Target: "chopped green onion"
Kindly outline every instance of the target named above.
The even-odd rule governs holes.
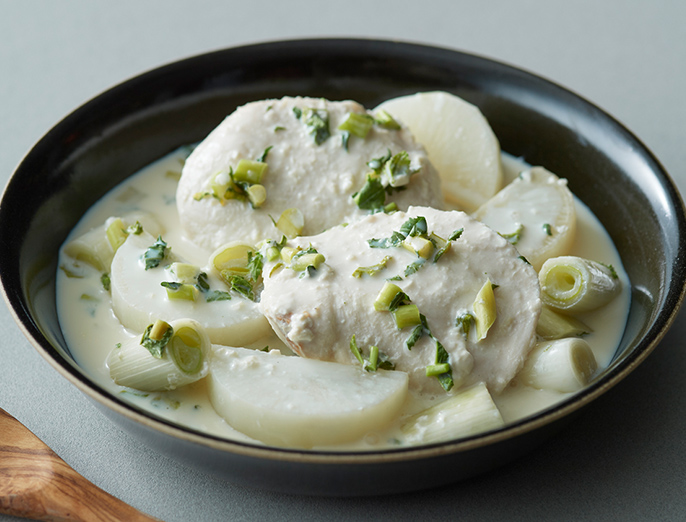
[[[167,296],[169,299],[176,300],[182,300],[195,301],[197,296],[197,290],[194,285],[176,282],[161,282],[161,286],[166,287]]]
[[[252,208],[258,208],[262,206],[266,200],[266,190],[264,186],[260,184],[256,184],[247,188],[246,192],[248,199],[251,204]]]
[[[400,329],[421,324],[420,312],[416,304],[407,304],[398,307],[393,313],[397,328]]]
[[[392,258],[389,256],[385,256],[380,263],[371,266],[365,267],[358,267],[352,274],[353,277],[360,278],[365,274],[372,276],[385,269],[388,261]]]
[[[401,244],[405,249],[424,259],[428,259],[435,249],[434,244],[427,238],[419,236],[408,236]]]
[[[261,161],[254,161],[243,159],[241,159],[238,164],[233,174],[233,180],[246,182],[252,185],[260,183],[263,176],[268,167],[267,164]]]
[[[454,384],[452,373],[449,363],[449,355],[445,349],[439,341],[434,339],[436,346],[436,352],[435,363],[433,366],[436,370],[443,369],[446,371],[436,374],[439,382],[445,391],[450,391]]]
[[[306,108],[304,111],[296,107],[293,110],[295,114],[306,126],[309,132],[313,137],[316,144],[320,145],[330,137],[329,124],[329,117],[327,109],[320,109]]]
[[[386,311],[390,309],[391,304],[396,296],[403,293],[401,289],[396,285],[389,282],[385,282],[374,303],[374,307],[376,311]]]
[[[370,354],[368,363],[364,365],[364,369],[368,371],[376,371],[378,366],[379,350],[377,346],[370,346]]]
[[[456,317],[455,322],[455,326],[462,331],[465,337],[469,334],[471,327],[475,320],[474,316],[470,312],[466,312]]]
[[[427,366],[425,372],[427,376],[437,376],[441,374],[447,373],[451,369],[449,363],[443,363],[437,364]]]
[[[276,222],[275,225],[281,232],[291,239],[297,237],[302,232],[305,223],[303,214],[298,208],[289,208],[284,211]]]
[[[350,342],[350,349],[353,354],[361,364],[364,364],[364,360],[362,356],[356,343],[355,335],[353,335]]]
[[[405,269],[404,273],[405,277],[407,277],[415,273],[424,265],[425,261],[422,257],[407,266]]]
[[[405,342],[407,349],[411,350],[417,342],[423,335],[425,332],[424,326],[421,324],[414,328],[412,332]]]
[[[126,228],[125,232],[128,234],[139,235],[143,232],[143,227],[139,221],[136,221],[135,223]]]
[[[349,113],[345,121],[339,125],[338,129],[352,134],[360,138],[365,138],[372,127],[374,123],[374,118],[368,114],[356,113]]]
[[[379,110],[375,115],[375,123],[381,127],[386,129],[393,130],[399,130],[401,127],[399,123],[387,112],[384,110]]]

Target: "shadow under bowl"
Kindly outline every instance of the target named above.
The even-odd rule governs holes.
[[[559,86],[527,72],[491,60],[451,50],[399,42],[349,39],[322,39],[267,43],[223,50],[172,63],[122,83],[80,107],[49,131],[23,159],[7,185],[0,203],[0,277],[5,297],[18,324],[36,349],[113,420],[156,449],[182,461],[241,484],[291,493],[330,495],[384,494],[427,488],[472,476],[511,461],[531,450],[562,426],[571,416],[624,378],[655,348],[673,320],[683,298],[686,257],[683,252],[685,223],[683,204],[672,182],[652,154],[623,126],[594,105]],[[627,327],[613,361],[591,385],[564,402],[498,430],[460,440],[414,448],[345,453],[272,448],[224,440],[164,421],[123,401],[100,388],[76,365],[62,336],[56,312],[55,283],[59,247],[84,213],[104,194],[134,172],[180,146],[200,141],[237,106],[253,100],[295,95],[335,99],[355,99],[370,108],[391,97],[427,90],[448,90],[477,105],[486,116],[505,151],[568,178],[570,188],[599,218],[615,243],[632,284],[631,305]]]

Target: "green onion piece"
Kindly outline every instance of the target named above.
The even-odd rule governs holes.
[[[268,167],[266,163],[260,161],[256,161],[241,159],[238,164],[233,174],[233,179],[236,181],[242,181],[251,184],[259,184],[264,174]]]
[[[165,257],[167,248],[167,244],[159,235],[156,242],[148,248],[142,257],[145,264],[145,270],[155,268],[160,265],[160,264]]]
[[[398,286],[394,284],[386,281],[381,290],[377,296],[374,302],[374,309],[377,311],[388,311],[393,300],[398,294],[402,293],[402,291]]]
[[[204,272],[200,272],[197,277],[196,282],[196,286],[201,292],[205,292],[209,290],[210,288],[208,281],[208,277],[206,273]]]
[[[173,361],[176,365],[183,373],[190,374],[196,373],[202,369],[203,361],[204,357],[201,348],[201,338],[195,330],[189,327],[182,327],[173,336],[169,345],[169,353]]]
[[[427,238],[419,236],[409,236],[401,244],[405,249],[424,259],[428,259],[435,249],[434,244]]]
[[[181,283],[192,284],[196,284],[201,269],[195,265],[187,263],[173,262],[168,270],[176,276],[177,281]]]
[[[339,125],[338,129],[344,131],[348,132],[360,138],[365,138],[372,127],[374,123],[374,118],[368,114],[356,113],[349,113],[345,121]]]
[[[389,256],[385,256],[380,263],[371,266],[365,267],[358,267],[352,274],[353,277],[360,278],[365,274],[372,276],[385,269],[388,261],[392,258]]]
[[[194,285],[176,282],[161,282],[161,286],[166,287],[167,296],[169,299],[176,300],[182,300],[195,301],[197,296],[197,290]]]
[[[237,267],[246,267],[249,257],[254,251],[254,247],[250,245],[242,243],[231,243],[226,246],[222,247],[212,254],[210,261],[211,265],[219,272],[226,269]]]
[[[398,210],[398,208],[397,203],[393,202],[390,202],[383,207],[383,212],[388,213],[390,213]]]
[[[275,224],[278,229],[290,239],[297,237],[302,232],[305,223],[303,214],[298,208],[290,208],[283,211],[283,212]]]
[[[126,226],[120,218],[116,218],[111,221],[106,230],[106,235],[109,243],[113,251],[116,252],[121,245],[125,242],[127,237]]]
[[[392,312],[396,311],[399,307],[403,305],[410,304],[411,301],[408,295],[401,291],[394,296],[389,305],[389,311]]]
[[[362,356],[356,343],[355,335],[353,335],[350,342],[350,349],[353,354],[361,364],[364,364],[364,360]]]
[[[266,200],[266,190],[264,186],[260,184],[255,184],[250,186],[247,190],[247,197],[251,204],[252,208],[258,208],[262,206]]]
[[[310,267],[313,267],[316,271],[325,261],[325,256],[319,253],[306,253],[301,255],[297,255],[292,258],[291,267],[294,271],[300,272],[304,271]]]
[[[418,216],[413,218],[409,218],[401,227],[399,231],[404,237],[411,236],[415,236],[426,235],[428,230],[428,226],[425,217],[421,216]]]
[[[426,376],[437,376],[441,374],[447,373],[451,369],[449,363],[438,364],[430,365],[426,367]]]
[[[387,112],[384,110],[379,110],[375,115],[375,123],[381,127],[386,129],[393,130],[399,130],[401,127],[399,123]]]
[[[416,304],[408,304],[407,305],[403,305],[397,308],[393,313],[397,328],[400,329],[421,324],[420,312]]]
[[[220,199],[227,199],[227,193],[234,184],[231,178],[231,174],[224,171],[221,171],[215,174],[210,184],[211,191],[213,196]]]
[[[164,349],[173,335],[174,332],[172,326],[162,320],[158,320],[147,327],[141,339],[140,344],[144,347],[156,358],[162,358],[164,354]]]
[[[369,361],[364,365],[364,369],[368,371],[376,371],[378,367],[379,353],[379,348],[376,346],[370,346],[370,352]]]
[[[248,252],[248,262],[246,266],[249,278],[253,282],[257,282],[261,276],[263,267],[263,257],[261,253],[257,252]]]
[[[384,156],[378,158],[374,158],[366,163],[375,173],[380,174],[383,167],[385,163],[389,161],[392,155],[390,149],[387,149],[387,154]]]

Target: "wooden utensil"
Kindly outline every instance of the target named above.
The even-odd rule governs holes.
[[[0,514],[50,521],[74,520],[79,521],[151,521],[158,520],[146,515],[97,487],[74,470],[29,430],[0,407]]]

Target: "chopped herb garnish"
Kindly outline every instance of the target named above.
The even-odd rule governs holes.
[[[524,262],[529,265],[531,264],[525,257],[520,255],[518,258]]]
[[[393,130],[399,130],[401,127],[399,123],[387,112],[385,110],[381,110],[376,113],[374,122],[381,127],[386,129]]]
[[[167,248],[167,243],[162,240],[161,236],[158,236],[156,242],[148,248],[142,257],[145,264],[145,270],[155,268],[160,265],[160,264],[165,257]]]
[[[262,274],[263,264],[263,257],[261,253],[257,252],[254,253],[250,251],[247,254],[248,261],[247,266],[248,271],[249,279],[253,283],[258,281]]]
[[[611,275],[612,279],[618,279],[618,275],[613,265],[609,264],[599,263],[603,266],[609,270]]]
[[[214,290],[207,292],[206,297],[206,302],[210,302],[221,301],[231,300],[231,296],[230,293],[225,291]]]
[[[448,239],[451,241],[454,241],[460,238],[464,230],[465,229],[461,228],[454,231],[453,232],[449,237]]]
[[[253,288],[252,283],[244,277],[236,274],[231,274],[225,279],[230,289],[249,300],[254,301],[255,299],[255,294]]]
[[[100,280],[102,285],[105,290],[109,292],[111,288],[111,282],[110,275],[107,273],[103,273],[101,276]]]
[[[410,167],[410,159],[408,153],[405,151],[401,151],[390,158],[384,165],[382,175],[389,185],[394,187],[399,184],[403,185],[408,182],[400,183],[396,181],[399,178],[409,178],[414,172]]]
[[[208,282],[208,277],[206,273],[204,272],[200,272],[197,277],[196,287],[202,292],[207,292],[210,288],[210,286]]]
[[[524,228],[524,224],[519,224],[517,228],[514,232],[506,234],[499,234],[504,238],[508,240],[512,245],[516,245],[519,241],[523,232]]]
[[[156,321],[156,323],[149,325],[146,329],[141,339],[140,344],[144,347],[156,358],[162,358],[164,354],[164,349],[171,339],[173,335],[174,331],[171,326],[163,321]]]
[[[456,327],[461,330],[465,337],[468,336],[471,327],[475,320],[473,314],[466,312],[456,317],[455,324]]]
[[[419,339],[423,336],[424,332],[424,327],[420,324],[414,328],[410,335],[407,339],[405,344],[410,351]]]
[[[353,199],[360,209],[367,210],[377,210],[384,207],[386,194],[383,186],[380,180],[376,177],[368,175],[365,185],[361,189],[361,190],[353,195]]]
[[[411,303],[409,296],[405,293],[401,291],[398,291],[391,300],[387,311],[394,312],[401,306],[407,305]]]
[[[286,128],[282,126],[275,126],[273,130],[275,131],[273,132],[279,132],[285,130],[286,130]]]
[[[269,152],[273,147],[274,146],[268,146],[263,152],[261,156],[256,159],[257,162],[261,162],[262,163],[266,162],[266,159]]]
[[[307,108],[303,110],[296,107],[293,110],[297,118],[301,120],[306,126],[309,132],[313,137],[316,144],[320,145],[330,137],[329,122],[329,117],[327,109],[321,109]]]
[[[351,351],[356,358],[360,363],[360,364],[364,364],[364,360],[356,343],[355,335],[353,335],[350,342],[349,346]]]
[[[136,221],[136,222],[125,229],[126,234],[140,235],[143,231],[143,227],[140,222]]]
[[[381,157],[370,160],[367,164],[375,173],[380,174],[382,169],[386,162],[390,159],[392,155],[390,149],[388,149],[387,154]]]
[[[417,272],[425,263],[425,259],[421,258],[420,258],[415,261],[407,266],[405,269],[404,273],[405,277],[407,277]]]
[[[380,263],[371,266],[365,267],[359,267],[353,272],[352,276],[357,278],[361,278],[365,274],[372,276],[385,269],[387,262],[392,258],[389,256],[385,256]]]
[[[348,151],[349,147],[350,132],[346,131],[341,132],[342,145],[345,151]]]
[[[543,223],[542,227],[546,235],[551,236],[552,236],[552,232],[551,225],[547,223]]]

